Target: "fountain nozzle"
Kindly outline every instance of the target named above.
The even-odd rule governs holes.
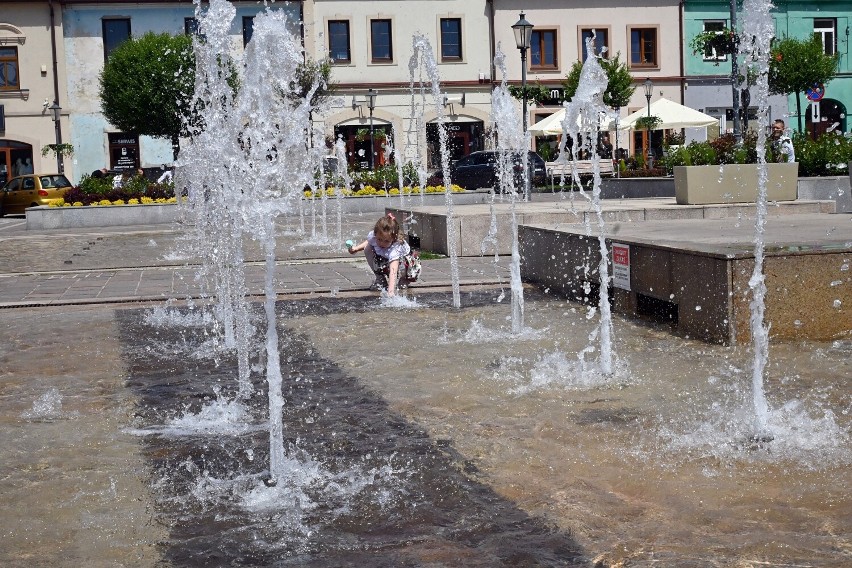
[[[268,487],[275,487],[277,484],[277,479],[270,477],[268,478],[264,478],[263,480],[264,484]]]

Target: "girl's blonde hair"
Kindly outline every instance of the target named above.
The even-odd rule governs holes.
[[[388,213],[388,214],[380,218],[376,223],[374,227],[374,235],[390,235],[392,242],[403,241],[404,239],[401,233],[400,226],[395,217],[392,213]]]

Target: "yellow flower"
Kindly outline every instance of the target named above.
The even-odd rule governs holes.
[[[141,200],[142,204],[151,204],[154,202],[152,198],[144,196],[140,198],[142,199]]]
[[[171,197],[166,200],[166,203],[170,203],[173,204],[177,202],[177,198],[175,197]]]
[[[392,188],[389,193],[392,195],[398,195],[400,194],[400,190],[397,188]]]
[[[73,206],[78,207],[83,206],[83,203],[78,201],[77,201],[73,203]]]
[[[136,198],[132,198],[128,200],[128,204],[131,205],[137,205],[140,203],[138,199]]]
[[[123,205],[125,204],[124,200],[120,199],[119,199],[112,202],[113,205]]]
[[[100,201],[99,200],[98,205],[105,206],[112,205],[112,202],[106,199],[104,199]]]

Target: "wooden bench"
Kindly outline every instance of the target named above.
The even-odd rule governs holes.
[[[546,162],[546,171],[552,185],[554,177],[563,177],[567,180],[572,180],[574,170],[580,178],[594,175],[594,162],[591,160],[575,160],[577,161],[555,162]],[[613,176],[615,173],[615,165],[612,159],[601,158],[598,164],[600,176]]]

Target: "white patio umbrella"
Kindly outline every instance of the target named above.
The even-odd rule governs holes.
[[[563,107],[562,109],[536,123],[528,128],[528,131],[535,135],[559,135],[563,133],[562,124],[566,111]],[[615,124],[613,120],[602,114],[600,121],[600,131],[610,131],[615,130]],[[618,129],[623,129],[620,124]]]
[[[707,127],[718,123],[718,119],[665,98],[661,98],[650,104],[650,115],[660,118],[662,122],[654,129],[675,129],[701,127]],[[619,123],[619,129],[633,129],[638,119],[648,116],[648,111],[647,107],[630,114]]]

